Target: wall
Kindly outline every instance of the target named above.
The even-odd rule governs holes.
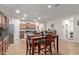
[[[45,25],[47,26],[46,30],[50,29],[55,30],[57,30],[57,33],[59,36],[60,39],[62,36],[62,20],[53,20]],[[54,27],[52,28],[51,29],[51,24],[54,24]]]
[[[79,15],[78,15],[74,17],[74,40],[75,40],[79,41],[79,24],[78,26],[77,21],[79,21]]]
[[[46,26],[47,28],[46,29],[50,28],[50,29],[56,29],[57,31],[58,36],[59,34],[59,38],[64,39],[63,32],[63,28],[62,30],[63,26],[63,23],[61,23],[65,20],[69,20],[73,18],[73,22],[68,24],[71,25],[69,27],[69,31],[67,32],[73,31],[74,33],[73,37],[73,41],[77,41],[75,42],[79,41],[79,25],[77,25],[77,21],[79,21],[79,15],[74,15],[72,16],[71,16],[63,18],[57,20],[53,20],[47,23]],[[52,23],[56,25],[54,26],[56,27],[52,28],[51,27],[50,23],[51,25]],[[72,26],[72,24],[73,24],[73,25]]]
[[[44,24],[42,23],[36,22],[36,30],[39,32],[44,31]]]
[[[74,31],[73,28],[73,21],[74,17],[73,17],[66,19],[62,21],[62,24],[63,28],[62,26],[63,32],[63,38],[66,39],[70,39],[71,38],[70,35],[71,37],[70,33]]]
[[[44,24],[40,23],[39,26],[40,33],[42,31],[44,31]]]

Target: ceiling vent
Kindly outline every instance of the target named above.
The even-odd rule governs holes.
[[[56,4],[55,7],[61,6],[60,5],[60,4]]]

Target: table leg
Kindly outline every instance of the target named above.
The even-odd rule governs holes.
[[[39,42],[38,49],[38,56],[40,53],[40,44]]]
[[[26,56],[28,53],[28,40],[26,40]]]
[[[34,43],[32,43],[32,55],[34,55]],[[32,40],[32,42],[33,42],[33,41]]]
[[[58,40],[59,40],[57,35],[57,53],[59,52],[59,45],[58,44],[59,44]]]

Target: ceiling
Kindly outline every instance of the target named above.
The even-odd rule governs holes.
[[[55,20],[63,17],[70,16],[75,14],[79,14],[79,4],[61,4],[57,7],[55,7],[55,4],[52,4],[51,6],[53,7],[51,8],[47,8],[49,7],[47,6],[51,4],[47,4],[0,4],[0,11],[4,12],[5,14],[11,17],[13,17],[17,18],[22,19],[24,14],[27,14],[27,18],[26,16],[25,21],[34,21],[35,18],[37,21],[43,22],[47,22],[51,20]],[[16,9],[20,10],[20,13],[18,14],[16,14]],[[40,19],[39,20],[36,18],[40,17]]]

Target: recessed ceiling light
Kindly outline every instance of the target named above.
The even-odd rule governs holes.
[[[20,10],[16,10],[16,13],[19,14],[20,12]]]
[[[53,6],[49,5],[48,4],[48,8],[51,8]]]
[[[24,13],[24,17],[27,17],[26,13],[25,15]]]
[[[42,18],[38,17],[39,20]]]

